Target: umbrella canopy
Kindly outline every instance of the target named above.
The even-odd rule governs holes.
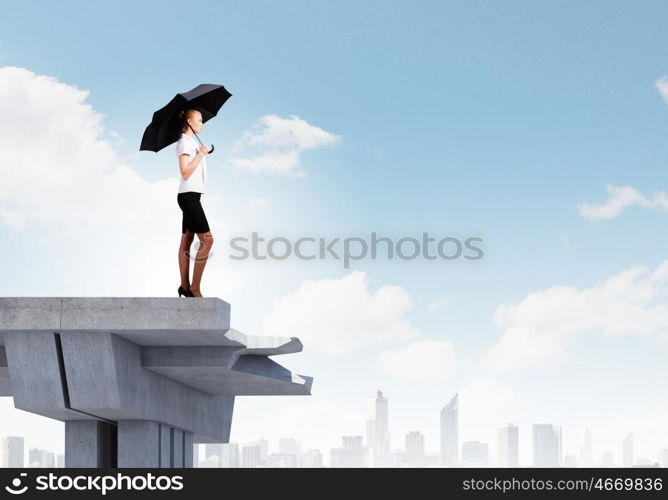
[[[154,112],[152,121],[146,128],[141,142],[140,151],[144,150],[157,152],[180,139],[182,131],[179,126],[178,115],[180,111],[191,108],[196,109],[202,114],[202,121],[205,122],[216,116],[219,110],[231,95],[222,85],[210,84],[201,84],[187,92],[176,94],[172,100],[162,108]]]

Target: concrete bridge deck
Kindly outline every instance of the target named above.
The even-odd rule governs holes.
[[[235,395],[310,395],[312,378],[293,373],[268,357],[298,352],[304,348],[297,337],[273,337],[249,336],[230,327],[230,304],[218,298],[72,297],[0,297],[0,396],[12,396],[16,408],[66,422],[66,467],[192,467],[192,444],[199,442],[229,442]]]

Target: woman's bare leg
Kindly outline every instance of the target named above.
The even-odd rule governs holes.
[[[200,290],[200,284],[204,268],[208,259],[209,252],[214,240],[210,231],[203,233],[196,233],[200,241],[200,245],[195,260],[192,283],[190,289],[196,297],[202,297]]]
[[[190,289],[189,269],[190,259],[190,248],[194,239],[194,233],[187,232],[182,234],[181,242],[180,242],[178,258],[181,280],[181,286],[186,290]]]

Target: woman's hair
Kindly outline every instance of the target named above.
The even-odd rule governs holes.
[[[198,112],[198,110],[192,108],[188,108],[190,109],[182,110],[178,115],[180,130],[183,132],[187,125],[187,121],[188,119],[193,117],[196,112]]]

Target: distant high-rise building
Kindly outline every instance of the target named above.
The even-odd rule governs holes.
[[[498,467],[519,467],[519,433],[518,426],[510,423],[503,427],[498,428],[497,435],[497,457]]]
[[[320,451],[316,449],[311,449],[306,452],[299,455],[299,467],[304,468],[323,468],[323,459],[322,455]]]
[[[206,443],[204,446],[204,458],[207,459],[213,456],[220,458],[222,455],[222,449],[223,443]]]
[[[567,454],[564,456],[563,463],[564,467],[566,467],[573,468],[578,467],[577,459],[576,455],[572,454]]]
[[[284,455],[293,455],[296,457],[298,457],[301,451],[301,443],[297,439],[289,437],[284,438],[279,438],[279,454]]]
[[[64,468],[64,454],[57,454],[56,459],[56,467],[59,468]]]
[[[218,455],[213,454],[201,461],[200,460],[199,467],[202,468],[220,468],[221,466],[221,462],[220,457],[216,456]]]
[[[206,443],[204,446],[204,458],[201,463],[202,468],[216,468],[223,467],[222,460],[224,443]]]
[[[378,468],[396,468],[400,466],[400,457],[398,453],[391,453],[384,455],[380,455],[376,456],[374,460],[373,467]],[[437,459],[436,464],[440,463]]]
[[[10,468],[24,468],[24,438],[20,436],[8,436],[3,439],[2,456],[2,461],[3,467]]]
[[[271,453],[267,458],[266,462],[266,466],[272,468],[297,468],[297,456],[292,454]]]
[[[667,468],[668,468],[668,449],[660,449],[658,453],[658,460],[662,467]]]
[[[342,436],[343,448],[330,449],[330,467],[356,468],[363,467],[368,467],[369,462],[368,459],[369,452],[367,446],[363,446],[363,436]]]
[[[193,466],[194,468],[198,468],[200,459],[199,460],[200,446],[198,443],[194,443],[193,446]]]
[[[223,443],[221,447],[220,467],[229,468],[237,468],[241,466],[240,456],[238,443]]]
[[[44,467],[43,462],[43,457],[47,450],[41,450],[38,448],[28,448],[28,467]]]
[[[260,438],[257,442],[257,443],[260,447],[261,452],[260,455],[260,459],[263,465],[268,455],[268,440],[265,438]]]
[[[28,466],[32,468],[43,468],[47,466],[45,464],[46,460],[46,454],[48,453],[46,450],[34,448],[29,448],[28,453]]]
[[[613,454],[610,452],[604,452],[601,457],[601,466],[604,467],[613,467],[614,465],[614,461]]]
[[[342,442],[344,450],[355,450],[363,448],[363,443],[362,436],[342,436]]]
[[[436,467],[440,466],[441,456],[440,451],[438,452],[428,452],[427,451],[425,461],[426,459],[425,467]]]
[[[388,400],[383,395],[382,391],[377,390],[375,395],[368,400],[367,440],[367,445],[369,449],[370,458],[372,459],[376,456],[390,454],[390,448],[389,420],[388,413]]]
[[[581,451],[581,467],[593,467],[592,450],[592,442],[591,433],[587,427],[584,432],[584,437],[582,446]]]
[[[633,431],[630,431],[628,435],[624,438],[623,443],[623,467],[632,467],[634,463],[634,450],[633,435]]]
[[[487,467],[489,460],[489,451],[487,443],[482,443],[478,441],[467,441],[462,444],[462,465],[472,467]]]
[[[405,447],[407,462],[408,467],[423,467],[426,465],[425,444],[424,436],[418,431],[412,431],[406,435],[405,442]]]
[[[265,464],[262,458],[262,451],[261,444],[257,442],[242,446],[241,466],[244,468],[254,468]]]
[[[453,467],[457,466],[459,461],[458,454],[459,443],[458,436],[458,394],[455,395],[444,407],[441,411],[440,417],[441,449],[441,463],[446,466]]]
[[[558,459],[558,466],[563,466],[563,448],[562,429],[561,425],[554,425],[554,431],[557,438],[558,451],[557,452],[558,456],[557,461]]]
[[[532,431],[532,440],[533,462],[533,467],[559,467],[561,464],[561,443],[562,439],[560,426],[549,424],[533,424]]]
[[[237,468],[242,466],[242,460],[240,455],[238,443],[214,443],[205,445],[205,456],[204,460],[200,461],[201,467],[206,468]],[[257,467],[262,465],[260,444],[256,442],[250,443],[246,446],[256,446],[256,449],[247,451],[247,461],[248,465],[243,467]]]

